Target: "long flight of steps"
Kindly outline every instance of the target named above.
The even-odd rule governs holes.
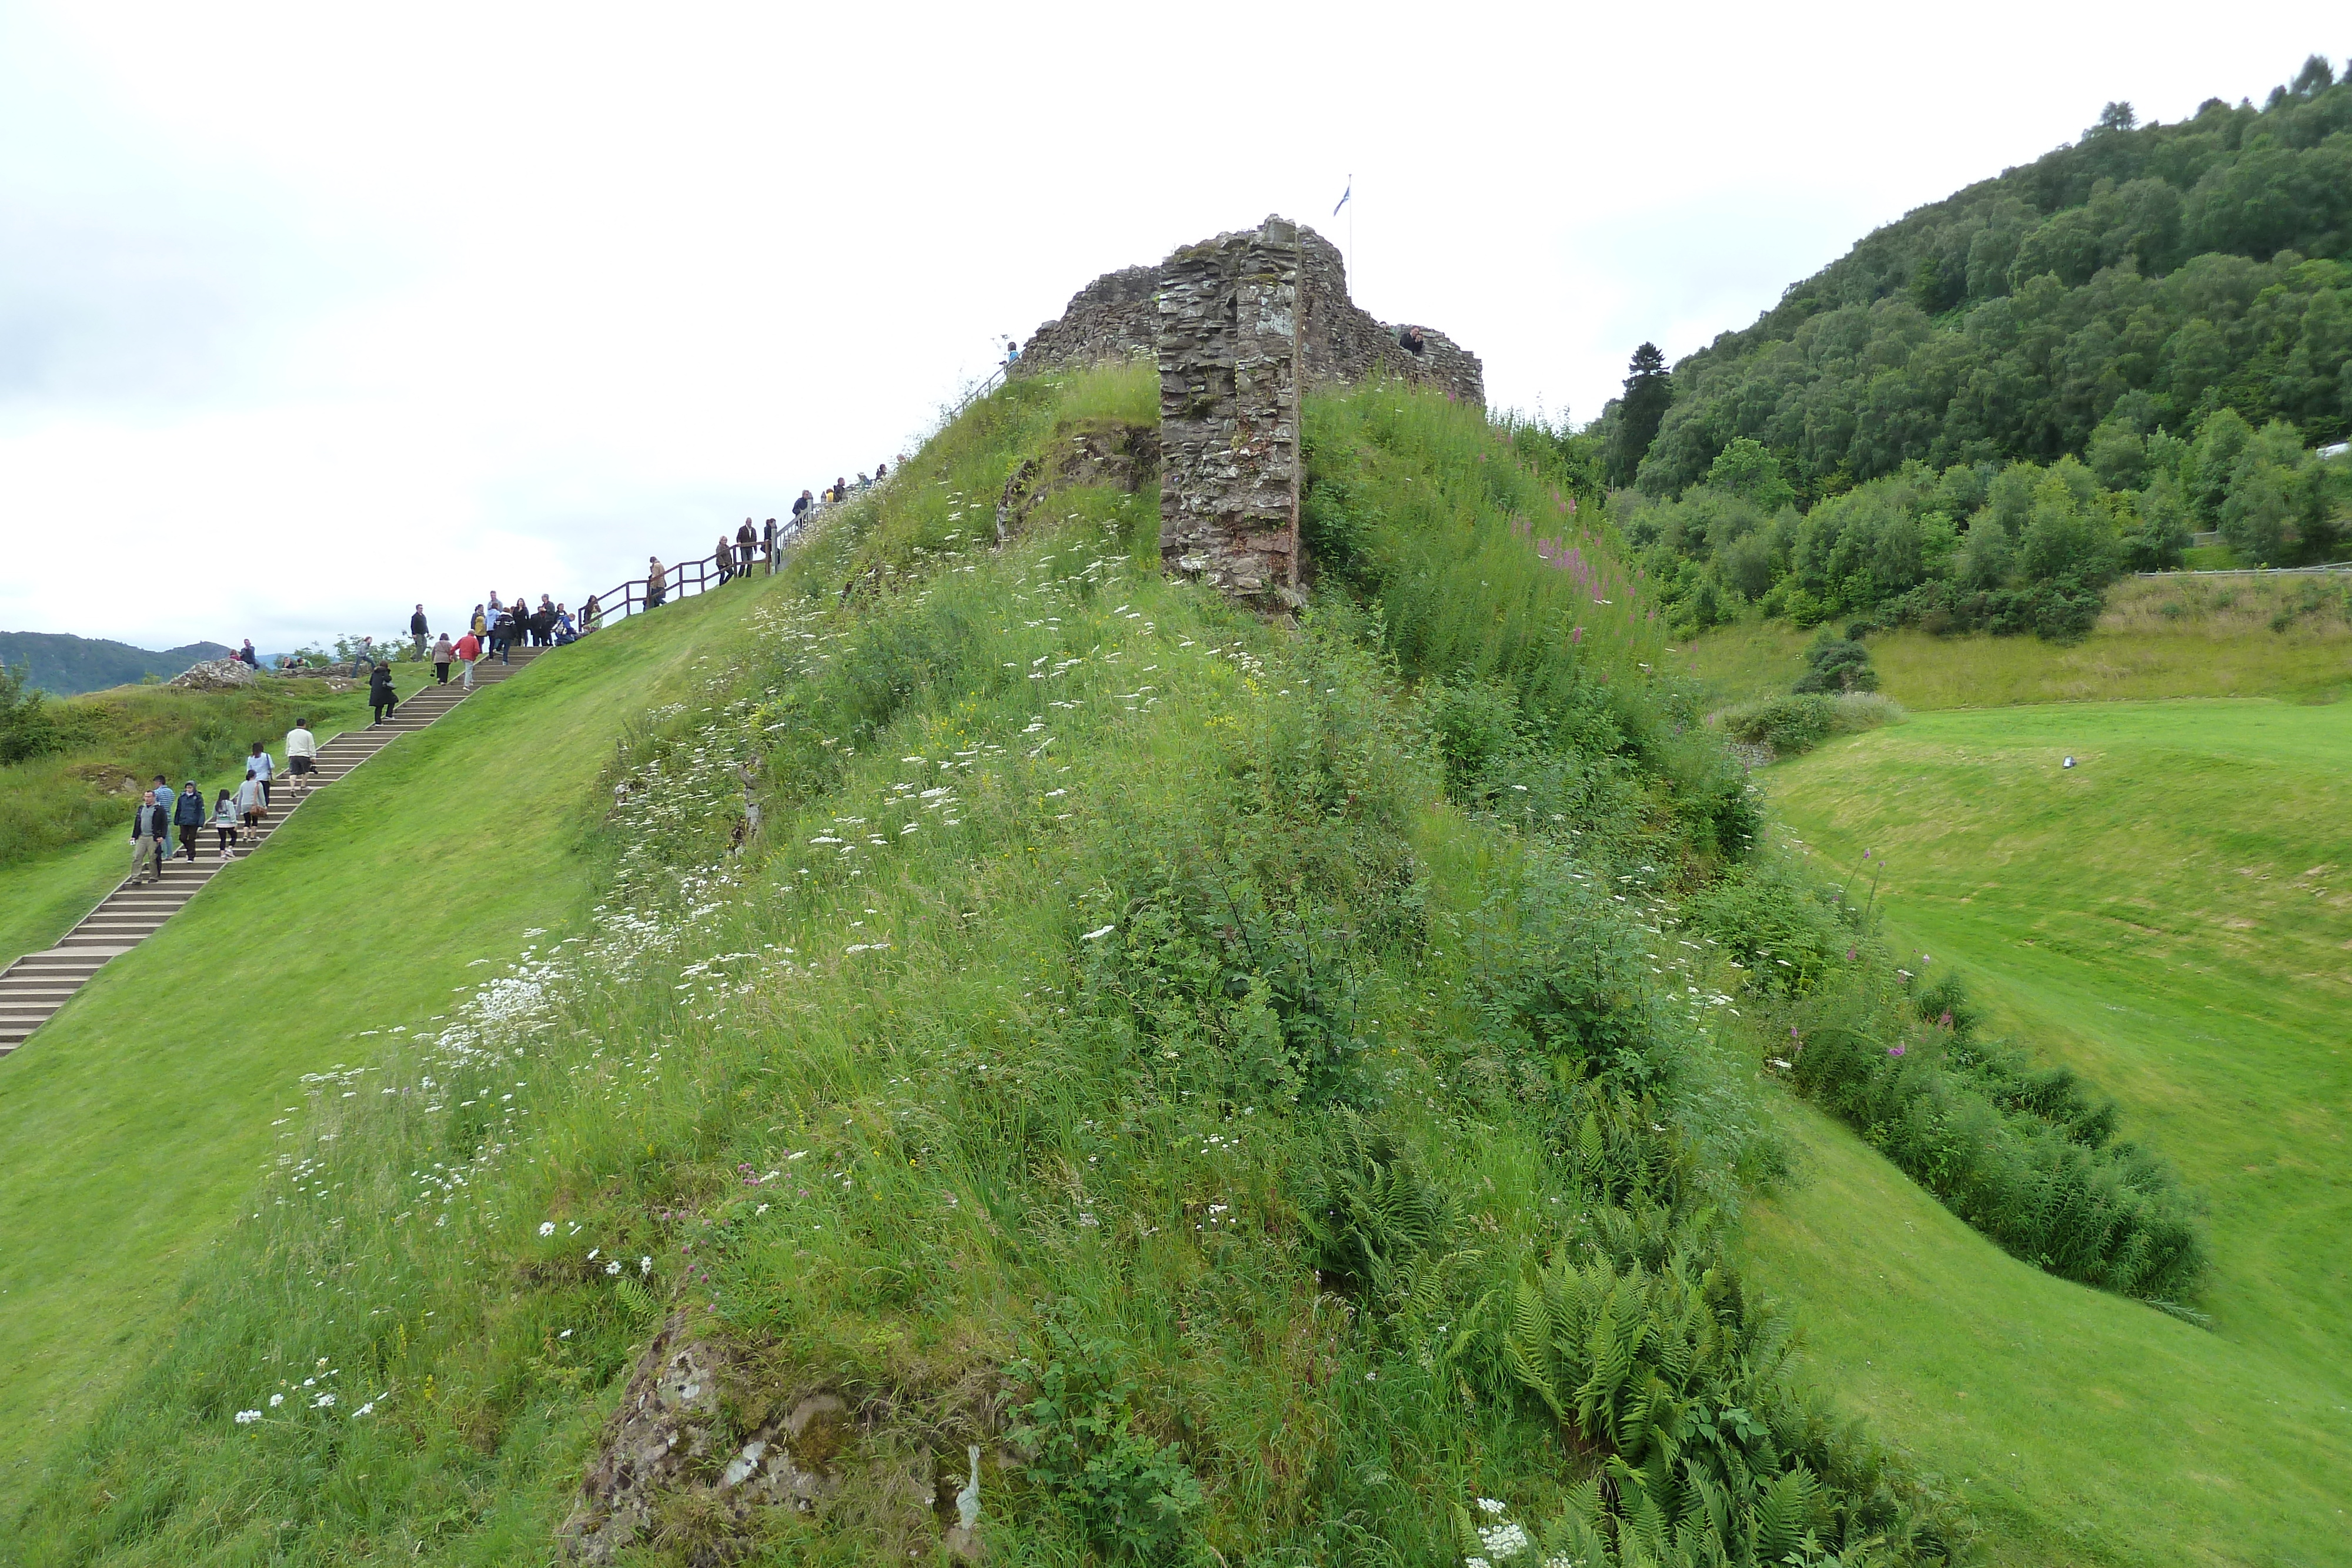
[[[177,855],[167,862],[161,882],[124,882],[51,949],[20,958],[0,974],[0,1057],[13,1051],[106,962],[149,936],[222,868],[210,825],[199,830],[199,856],[194,863]],[[448,685],[430,685],[399,704],[384,723],[341,732],[320,747],[312,789],[335,782],[402,735],[427,727],[468,695],[455,676]],[[271,812],[259,831],[247,833],[235,852],[239,858],[257,850],[302,801],[300,788],[280,764]],[[508,664],[489,660],[476,666],[477,685],[494,685],[523,668],[543,650],[516,648]]]

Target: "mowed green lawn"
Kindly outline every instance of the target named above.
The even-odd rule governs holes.
[[[73,1437],[116,1383],[140,1367],[173,1311],[187,1267],[241,1211],[305,1099],[303,1074],[371,1061],[379,1028],[421,1023],[486,960],[505,963],[592,901],[592,864],[578,850],[597,804],[596,781],[624,726],[681,684],[767,584],[689,600],[609,629],[476,695],[427,730],[403,739],[304,807],[255,857],[229,867],[153,938],[111,964],[0,1069],[0,1509],[13,1508],[52,1443]]]
[[[126,796],[121,831],[47,854],[0,865],[0,970],[24,955],[49,947],[90,913],[128,874],[128,829],[136,800]],[[322,743],[345,729],[367,725],[369,714],[361,690],[334,700],[312,723]],[[430,679],[429,667],[415,664],[393,665],[401,695],[408,695]],[[202,779],[208,803],[236,780],[226,772]],[[282,769],[284,763],[282,737],[270,737],[270,747]],[[209,834],[203,841],[209,852]]]
[[[1843,740],[1762,776],[1779,812],[1835,875],[1884,862],[1878,900],[1899,943],[1963,971],[1997,1012],[1996,1030],[2084,1071],[2124,1102],[2126,1134],[2160,1147],[2210,1199],[2214,1269],[2198,1306],[2214,1320],[2211,1333],[2039,1274],[1985,1246],[1841,1127],[1790,1108],[1816,1180],[1757,1214],[1755,1246],[1771,1287],[1805,1303],[1826,1371],[1857,1406],[2011,1524],[2015,1562],[2352,1563],[2352,706],[2179,700],[1919,714],[1903,726]]]

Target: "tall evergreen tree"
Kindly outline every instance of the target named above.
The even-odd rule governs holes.
[[[1652,342],[1644,342],[1633,353],[1620,406],[1616,439],[1610,455],[1610,483],[1622,486],[1633,483],[1641,461],[1657,434],[1672,398],[1671,380],[1661,350]]]

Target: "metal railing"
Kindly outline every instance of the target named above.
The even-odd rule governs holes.
[[[752,563],[748,569],[730,563],[723,574],[715,554],[666,565],[661,604],[710,591],[735,576],[751,575],[780,568],[786,549],[824,508],[823,502],[804,515],[804,521],[779,531],[772,563],[762,546],[754,546]],[[596,606],[594,624],[602,626],[653,607],[649,575],[626,580],[593,597]],[[583,604],[577,619],[584,619],[587,607]],[[584,624],[580,628],[583,632],[592,628]]]
[[[2290,568],[2207,569],[2135,572],[2135,578],[2156,580],[2213,576],[2257,576],[2324,574],[2352,571],[2352,561],[2340,562]]]

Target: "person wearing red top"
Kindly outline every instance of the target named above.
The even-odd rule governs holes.
[[[469,691],[474,683],[474,669],[481,653],[480,640],[469,630],[456,643],[454,650],[464,667],[463,686]]]

